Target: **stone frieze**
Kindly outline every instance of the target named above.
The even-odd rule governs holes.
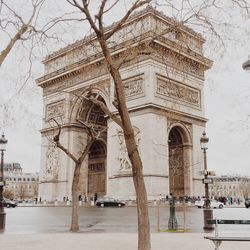
[[[129,80],[125,80],[123,81],[124,85],[125,97],[128,99],[132,99],[137,98],[144,95],[144,91],[143,78],[142,76],[139,76],[131,78]]]
[[[46,121],[50,120],[50,119],[58,117],[63,118],[65,118],[65,100],[60,100],[60,101],[49,104],[46,107]]]
[[[156,95],[161,97],[162,98],[167,99],[171,99],[174,101],[176,101],[196,107],[200,108],[201,106],[200,98],[201,98],[200,94],[200,90],[190,87],[166,78],[163,78],[157,77],[156,88]]]

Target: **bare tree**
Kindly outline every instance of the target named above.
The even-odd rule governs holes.
[[[0,15],[3,16],[7,14],[12,16],[12,18],[0,18],[0,26],[1,30],[7,33],[14,33],[14,34],[7,43],[0,53],[0,67],[15,45],[18,41],[22,41],[27,40],[35,33],[37,32],[35,25],[36,25],[36,20],[39,14],[40,9],[43,4],[45,0],[33,0],[31,1],[32,9],[30,16],[27,18],[23,17],[17,13],[10,3],[4,0],[0,0]]]
[[[132,175],[136,194],[137,202],[138,226],[138,250],[150,250],[151,246],[150,227],[148,211],[146,187],[144,182],[142,161],[135,140],[134,133],[129,114],[126,103],[122,79],[121,75],[119,71],[119,66],[114,61],[109,50],[108,41],[111,36],[120,29],[134,11],[152,1],[150,0],[138,0],[134,2],[123,17],[106,33],[103,22],[104,14],[119,1],[115,1],[111,6],[107,6],[108,0],[102,0],[99,5],[98,13],[94,17],[90,14],[89,1],[85,0],[81,1],[72,0],[74,1],[66,0],[72,5],[81,11],[95,33],[105,59],[108,70],[114,81],[117,98],[117,106],[121,121],[126,145],[128,153],[132,166]]]
[[[18,187],[17,194],[20,199],[24,200],[26,198],[27,194],[27,188],[25,184],[20,184]]]
[[[8,189],[4,189],[3,194],[4,197],[9,199],[13,199],[14,198],[14,194],[12,190]]]
[[[39,187],[38,182],[34,182],[36,183],[32,183],[31,187],[32,187],[33,194],[33,198],[37,198],[38,196],[38,191]]]
[[[92,125],[79,119],[76,120],[87,130],[89,136],[87,141],[82,150],[81,151],[80,156],[78,157],[71,153],[70,150],[63,146],[60,141],[60,136],[62,127],[54,118],[50,119],[55,123],[58,129],[58,133],[53,137],[53,141],[54,141],[56,147],[60,148],[67,156],[73,160],[75,164],[73,176],[73,180],[71,189],[72,193],[72,215],[70,231],[75,232],[79,231],[78,209],[78,200],[79,180],[81,167],[84,160],[88,154],[90,149],[92,145],[99,137],[103,131],[99,129],[95,129]]]
[[[250,197],[250,179],[246,177],[244,177],[242,178],[241,179],[239,186],[239,190],[241,190],[242,194],[245,200],[246,199]]]
[[[91,28],[95,34],[106,62],[107,67],[110,74],[114,81],[117,100],[117,107],[120,118],[129,157],[132,164],[132,174],[137,198],[138,226],[138,231],[139,235],[138,240],[138,249],[141,250],[150,249],[150,233],[148,213],[147,202],[147,196],[143,176],[143,165],[137,148],[133,130],[126,103],[121,75],[119,71],[121,64],[117,64],[113,58],[111,52],[109,45],[110,39],[115,33],[121,29],[133,12],[143,6],[144,6],[153,1],[148,0],[136,0],[131,3],[123,17],[108,29],[105,29],[104,24],[104,17],[119,1],[110,2],[106,0],[100,1],[97,13],[91,15],[90,1],[84,0],[80,1],[74,0],[67,0],[68,3],[77,8],[83,13],[84,17],[89,23]],[[154,1],[158,6],[166,6],[175,10],[176,10],[176,20],[181,19],[181,23],[176,22],[176,27],[182,27],[183,23],[188,23],[193,26],[200,27],[204,30],[208,30],[212,31],[213,35],[223,41],[215,28],[215,22],[206,15],[206,11],[215,8],[220,9],[220,5],[217,5],[217,1],[203,1],[200,5],[191,1],[179,1],[175,2],[165,0],[167,1]],[[232,2],[248,10],[248,4],[244,1],[234,1]],[[184,60],[180,56],[177,60],[178,61]],[[176,49],[182,49],[182,45]]]

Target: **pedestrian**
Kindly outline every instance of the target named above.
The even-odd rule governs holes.
[[[240,205],[241,201],[239,197],[237,199],[237,204]]]
[[[82,201],[82,198],[81,193],[78,197],[78,201]]]
[[[163,200],[162,199],[162,195],[160,193],[159,197],[159,201]]]
[[[97,197],[97,193],[95,193],[94,197],[94,201],[96,204],[97,199],[98,195]]]

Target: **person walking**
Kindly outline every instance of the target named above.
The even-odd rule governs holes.
[[[96,203],[98,197],[97,193],[95,193],[94,198],[94,202]]]

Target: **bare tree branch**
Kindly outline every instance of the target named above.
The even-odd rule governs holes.
[[[40,6],[41,7],[45,0],[39,0],[41,1],[36,1],[31,5],[33,5],[33,9],[30,17],[29,18],[27,22],[26,23],[20,15],[19,15],[3,1],[1,1],[1,7],[4,6],[12,13],[13,13],[16,18],[20,21],[21,25],[21,27],[16,28],[18,29],[16,33],[12,39],[11,37],[11,39],[7,45],[0,53],[0,67],[18,40],[26,39],[22,36],[25,34],[30,32],[35,31],[35,29],[33,25],[31,25],[32,22],[37,14],[37,8],[39,13]],[[17,26],[18,26],[18,24],[14,25]]]
[[[120,21],[116,24],[112,30],[105,34],[105,40],[108,40],[113,34],[119,30],[129,17],[135,10],[145,5],[145,4],[149,4],[152,0],[138,0],[136,1],[135,1],[133,5],[131,7],[126,13],[124,17],[120,19]]]
[[[108,109],[106,105],[102,102],[93,97],[90,97],[89,100],[102,109],[102,111],[106,114],[115,122],[121,127],[122,127],[122,123],[120,119]]]
[[[60,143],[61,126],[56,120],[57,119],[51,118],[50,121],[54,121],[56,124],[58,128],[58,131],[57,136],[56,134],[53,138],[53,140],[58,148],[59,148],[63,151],[76,163],[78,163],[79,160],[67,149]]]

